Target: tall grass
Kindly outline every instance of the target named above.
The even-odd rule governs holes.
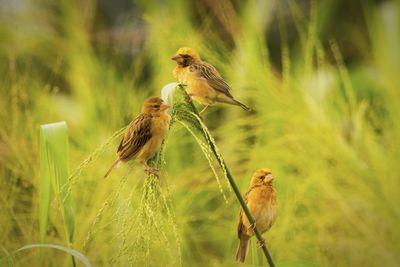
[[[61,1],[58,6],[45,1],[0,10],[0,89],[1,93],[0,134],[0,245],[10,252],[40,240],[39,145],[39,125],[56,121],[67,121],[70,135],[71,201],[75,215],[74,249],[83,253],[94,266],[114,265],[123,266],[240,266],[233,261],[237,244],[236,231],[239,207],[233,194],[227,189],[223,174],[219,174],[224,197],[206,158],[191,134],[178,124],[171,130],[163,155],[163,177],[159,180],[149,179],[136,164],[125,164],[105,180],[101,178],[114,159],[118,133],[111,137],[139,112],[142,101],[149,95],[160,95],[159,88],[174,80],[171,74],[174,63],[169,59],[180,46],[191,46],[197,49],[204,59],[214,64],[231,85],[234,96],[256,109],[251,115],[235,107],[221,105],[210,110],[204,120],[243,192],[247,189],[252,172],[258,167],[270,167],[275,175],[278,194],[279,215],[275,225],[265,234],[271,254],[278,266],[397,266],[399,262],[400,239],[398,202],[400,143],[398,76],[399,62],[399,4],[393,0],[378,4],[363,1],[356,15],[365,21],[366,36],[350,27],[339,32],[350,39],[349,44],[344,43],[341,35],[331,33],[324,25],[330,21],[340,25],[341,19],[330,15],[341,1],[312,1],[309,9],[303,9],[297,1],[265,1],[265,5],[258,1],[220,1],[223,8],[199,2],[194,9],[191,2],[176,0],[163,5],[150,1],[134,1],[136,14],[121,20],[122,29],[144,31],[142,42],[135,50],[125,49],[123,44],[101,42],[95,33],[102,21],[98,16],[101,3],[96,1],[83,2]],[[65,245],[63,210],[50,204],[48,226],[45,235],[46,243]],[[17,265],[39,264],[40,250],[27,250],[14,256],[13,260]],[[71,261],[55,250],[46,250],[44,266],[57,266]],[[349,60],[345,51],[353,45],[361,56],[355,60]],[[264,32],[278,31],[277,40],[265,39]],[[246,264],[257,265],[255,251]],[[271,48],[271,42],[278,43],[279,51]],[[299,38],[293,43],[293,35]]]

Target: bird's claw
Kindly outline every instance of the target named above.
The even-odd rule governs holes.
[[[265,244],[265,239],[261,239],[263,240],[258,240],[256,244],[257,244],[257,248],[259,249],[260,248],[265,247],[266,243]]]
[[[200,119],[201,117],[203,121],[204,116],[205,115],[203,115],[210,105],[206,105],[199,113]]]
[[[201,111],[198,115],[201,120],[204,121],[204,114],[201,113]]]
[[[250,230],[254,230],[256,227],[256,222],[255,222],[251,224],[250,224],[248,228]]]

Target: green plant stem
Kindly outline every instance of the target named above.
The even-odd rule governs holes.
[[[244,200],[240,191],[237,186],[235,181],[221,154],[219,153],[214,141],[208,130],[204,124],[202,123],[197,111],[183,87],[182,85],[178,85],[175,91],[174,96],[174,106],[178,102],[184,105],[183,109],[189,110],[195,114],[195,118],[202,129],[203,134],[221,168],[225,172],[230,185],[232,188],[243,210],[251,225],[254,225],[254,232],[256,237],[260,242],[264,244],[261,248],[268,262],[270,267],[276,267],[269,252],[266,243],[258,229],[252,216]],[[173,116],[179,116],[178,112],[173,112]],[[183,118],[187,118],[186,116],[182,116]],[[182,103],[183,100],[186,103]]]
[[[213,152],[217,159],[222,169],[222,164],[225,166],[228,180],[239,202],[251,225],[255,225],[254,230],[255,235],[260,242],[264,243],[265,244],[261,247],[266,258],[268,262],[271,267],[275,267],[275,265],[269,252],[267,248],[266,242],[257,228],[255,221],[252,216],[234,180],[223,158],[221,163],[220,161],[215,153],[215,148],[212,147]]]
[[[246,203],[243,198],[241,193],[237,186],[231,173],[226,163],[222,157],[223,156],[218,156],[218,154],[215,146],[213,142],[209,142],[209,144],[219,164],[223,170],[225,167],[226,174],[230,184],[243,210],[251,225],[255,225],[254,230],[255,235],[260,242],[265,244],[261,247],[262,249],[264,254],[270,266],[271,267],[275,267],[275,265],[269,252],[266,243],[261,234],[257,228],[255,221],[252,216],[248,208]]]

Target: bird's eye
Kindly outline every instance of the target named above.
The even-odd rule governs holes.
[[[154,105],[154,108],[159,108],[160,106],[161,105],[158,104]]]
[[[264,174],[263,176],[258,177],[263,180],[265,178]]]

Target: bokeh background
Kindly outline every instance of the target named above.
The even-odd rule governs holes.
[[[142,101],[150,95],[158,95],[165,84],[173,82],[171,57],[180,46],[194,47],[205,60],[216,66],[231,86],[234,96],[255,109],[251,115],[237,107],[220,105],[209,110],[205,121],[241,190],[246,191],[252,172],[259,167],[272,168],[279,197],[279,217],[270,231],[264,235],[276,266],[399,266],[400,262],[400,78],[400,5],[398,1],[294,0],[275,1],[203,0],[144,1],[70,0],[0,0],[0,233],[1,257],[25,245],[39,243],[39,125],[64,120],[68,125],[71,173],[77,173],[70,189],[76,224],[74,242],[70,246],[85,255],[94,266],[241,266],[233,261],[237,244],[236,230],[239,204],[218,169],[219,185],[209,163],[194,139],[182,126],[174,125],[164,151],[163,175],[155,188],[150,186],[142,167],[127,163],[106,179],[102,178],[114,159],[118,140],[108,138],[128,123],[140,110]],[[14,266],[71,266],[70,255],[54,250],[31,249],[14,255]],[[45,243],[68,246],[59,204],[53,199]],[[253,245],[246,266],[267,265]]]

